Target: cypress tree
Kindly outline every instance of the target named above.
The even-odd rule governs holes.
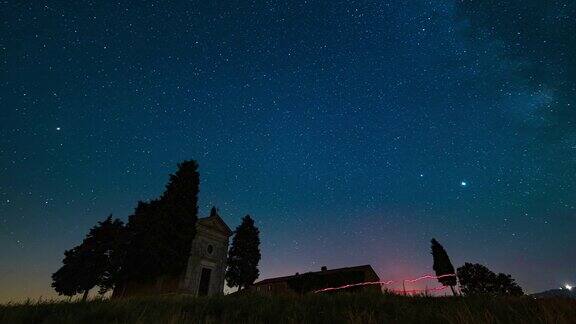
[[[258,228],[254,225],[254,221],[248,214],[242,219],[242,223],[236,228],[228,258],[228,267],[226,273],[226,279],[229,287],[237,286],[239,290],[252,285],[259,275],[258,264],[261,258],[259,247],[260,243]]]
[[[456,273],[447,253],[443,247],[438,241],[433,238],[431,241],[431,251],[433,258],[433,268],[437,276],[439,276]],[[448,276],[437,279],[442,285],[450,287],[454,295],[456,295],[454,288],[457,282],[456,276]]]
[[[171,176],[165,191],[160,199],[161,209],[163,218],[161,223],[164,229],[165,239],[173,256],[165,272],[178,275],[185,270],[187,263],[193,238],[195,234],[195,225],[197,220],[199,184],[200,179],[198,171],[198,164],[192,160],[179,163],[177,172]]]
[[[139,201],[133,214],[129,216],[127,228],[127,249],[125,257],[122,264],[122,269],[119,277],[119,281],[126,282],[130,281],[145,282],[154,279],[160,274],[162,257],[159,236],[159,232],[154,229],[158,227],[159,214],[158,216],[158,200],[153,200],[149,202]]]
[[[148,202],[139,202],[133,214],[129,217],[128,228],[127,250],[120,279],[122,282],[137,281],[143,282],[155,280],[164,275],[173,276],[181,275],[185,269],[190,251],[192,241],[195,234],[195,224],[197,220],[199,183],[198,165],[195,161],[191,160],[178,164],[178,170],[171,175],[164,192],[159,199],[152,200]]]

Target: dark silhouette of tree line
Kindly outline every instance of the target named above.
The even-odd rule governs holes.
[[[431,247],[433,258],[433,268],[437,276],[454,274],[457,276],[447,276],[437,279],[442,285],[450,287],[454,295],[458,295],[454,288],[459,283],[461,293],[466,296],[479,295],[506,296],[520,296],[524,294],[522,289],[510,275],[502,273],[497,274],[480,264],[466,263],[455,271],[446,251],[443,247],[436,239],[431,239]]]
[[[117,261],[115,258],[120,248],[120,238],[124,230],[124,224],[118,219],[113,220],[111,215],[103,221],[99,223],[90,230],[81,244],[69,250],[65,251],[65,255],[62,267],[52,275],[53,282],[52,287],[61,295],[71,296],[82,293],[84,301],[87,297],[89,290],[96,286],[100,286],[100,292],[104,293],[113,286],[116,273],[116,267]]]
[[[198,164],[193,159],[178,164],[178,170],[171,175],[163,193],[158,199],[138,203],[133,214],[129,216],[127,224],[110,216],[92,228],[81,243],[70,250],[65,251],[62,267],[52,275],[52,286],[60,295],[71,296],[82,293],[85,301],[89,291],[98,285],[100,294],[129,282],[153,282],[163,276],[181,276],[186,269],[192,241],[195,235],[195,225],[198,218],[198,202],[199,182]],[[229,264],[226,275],[229,286],[247,287],[255,281],[259,274],[257,267],[260,259],[259,242],[259,232],[251,218],[247,214],[235,232],[228,260]]]

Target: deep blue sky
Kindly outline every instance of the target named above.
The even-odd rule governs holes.
[[[429,241],[433,236],[443,244],[457,267],[466,261],[483,263],[495,271],[511,273],[529,293],[576,281],[576,185],[576,4],[572,1],[513,0],[509,1],[241,1],[122,1],[0,1],[0,288],[0,300],[52,295],[49,276],[58,268],[65,250],[80,242],[88,229],[111,213],[125,220],[138,201],[157,197],[180,160],[197,159],[201,174],[200,212],[205,215],[214,204],[233,228],[247,212],[255,218],[262,234],[261,278],[342,266],[372,264],[383,280],[412,277],[432,271]]]

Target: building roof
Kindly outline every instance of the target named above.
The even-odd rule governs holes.
[[[199,218],[196,225],[211,227],[219,229],[222,232],[228,236],[232,235],[233,232],[223,220],[217,213],[213,213],[213,214],[207,217],[203,218]]]
[[[305,273],[308,274],[312,274],[325,275],[337,273],[341,272],[360,271],[367,271],[372,273],[379,281],[379,277],[377,274],[371,266],[372,265],[362,265],[358,266],[348,267],[332,269]],[[275,283],[284,282],[292,278],[296,277],[296,275],[289,276],[285,276],[265,279],[258,282],[254,283],[255,286],[268,284]],[[302,273],[298,275],[303,275]]]

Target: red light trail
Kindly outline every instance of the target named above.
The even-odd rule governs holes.
[[[446,274],[444,275],[437,276],[431,275],[426,275],[413,279],[404,279],[404,282],[408,283],[412,283],[425,279],[438,279],[448,277],[453,277],[457,275],[453,274]]]
[[[353,287],[373,285],[381,285],[379,286],[388,285],[394,283],[393,279],[388,281],[365,282],[361,283],[351,284],[335,287],[325,288],[314,291],[314,293],[318,293],[337,290],[345,289]],[[401,282],[406,283],[413,283],[421,280],[428,279],[438,279],[448,277],[453,277],[457,275],[453,274],[446,274],[438,276],[430,275],[425,275],[417,278],[411,279],[405,279]],[[390,290],[393,292],[411,293],[410,294],[416,293],[434,291],[438,291],[443,290],[447,288],[447,286],[440,286],[435,288],[423,289],[401,290]]]
[[[380,281],[376,282],[366,282],[346,285],[337,287],[326,288],[315,291],[313,292],[315,293],[324,292],[328,291],[344,289],[358,286],[375,285],[388,285],[393,283],[395,281]]]

